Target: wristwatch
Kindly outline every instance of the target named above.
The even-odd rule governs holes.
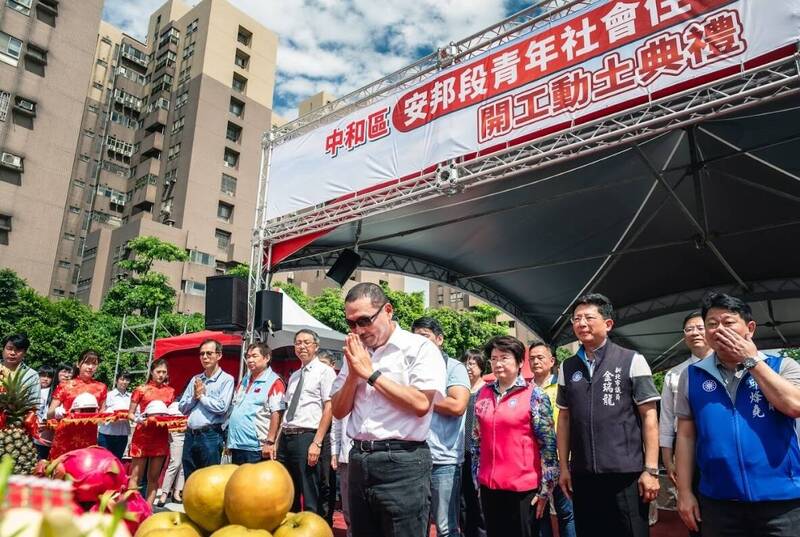
[[[274,445],[275,443],[276,442],[271,440],[267,440],[263,443],[266,445]]]
[[[374,386],[374,384],[379,377],[381,376],[382,372],[379,370],[375,370],[372,374],[367,380],[367,382],[370,386]]]
[[[756,366],[759,362],[763,361],[761,357],[758,356],[754,357],[749,357],[742,361],[742,366],[745,370],[749,370]]]
[[[317,447],[321,449],[323,446],[323,442],[313,442]]]
[[[651,476],[658,477],[659,475],[659,469],[656,467],[649,467],[645,466],[644,471],[651,475]]]

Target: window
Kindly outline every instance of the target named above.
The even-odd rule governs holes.
[[[58,6],[59,0],[39,0],[37,7],[37,19],[53,27],[56,27],[56,18],[58,14]]]
[[[241,138],[242,128],[234,123],[228,122],[226,132],[226,136],[227,140],[234,142],[239,143]]]
[[[36,115],[36,103],[31,100],[18,95],[15,98],[15,103],[14,107],[16,111],[19,111],[27,115],[34,116]]]
[[[219,249],[225,250],[229,249],[231,237],[231,233],[227,232],[223,230],[217,229],[215,232],[215,238],[217,241],[217,245]]]
[[[6,121],[9,107],[11,94],[5,91],[0,91],[0,121]]]
[[[239,67],[243,69],[247,69],[249,64],[250,56],[245,53],[237,49],[235,56],[235,64]]]
[[[47,57],[47,50],[28,43],[25,52],[25,70],[38,76],[44,77],[46,73]]]
[[[12,230],[12,216],[4,214],[0,214],[0,244],[5,245],[9,245],[9,235]]]
[[[177,159],[179,155],[181,150],[181,143],[178,143],[173,145],[169,148],[168,155],[168,160],[172,160]]]
[[[63,235],[63,239],[71,241],[74,241],[76,237],[74,234],[65,232]]]
[[[231,168],[237,168],[239,160],[239,153],[228,148],[225,148],[224,153],[224,166]]]
[[[122,57],[142,66],[147,68],[149,59],[147,54],[133,47],[127,43],[123,43],[120,49],[120,53]]]
[[[232,88],[236,91],[240,93],[244,93],[246,89],[247,79],[238,74],[234,73],[232,81]]]
[[[180,117],[174,121],[172,125],[171,132],[172,134],[176,134],[184,128],[185,117]]]
[[[97,114],[99,110],[97,106],[93,105],[87,105],[87,111],[91,113]]]
[[[68,261],[60,260],[58,263],[59,268],[61,268],[70,269],[72,266],[70,262]]]
[[[88,278],[82,279],[77,282],[77,288],[78,292],[84,291],[90,287],[91,287],[92,277]]]
[[[178,83],[181,84],[189,80],[191,73],[191,66],[188,66],[181,70],[179,74]]]
[[[52,291],[52,294],[56,296],[65,296],[65,291],[62,289],[58,288],[54,288]]]
[[[186,46],[185,47],[183,53],[183,59],[185,60],[192,56],[194,52],[195,43],[191,43]]]
[[[199,19],[194,19],[188,26],[187,24],[186,33],[189,34],[195,32],[198,30],[198,25]]]
[[[215,266],[215,257],[210,254],[196,250],[189,250],[189,262],[192,263],[208,266]]]
[[[18,61],[20,57],[22,46],[22,41],[10,35],[0,31],[0,60],[11,65],[16,66],[18,65]]]
[[[237,41],[242,44],[249,47],[252,39],[252,34],[253,33],[241,26],[239,26],[237,37]]]
[[[217,215],[218,219],[227,223],[231,223],[233,214],[234,206],[223,202],[218,202],[218,208]]]
[[[88,162],[90,160],[90,156],[86,154],[80,154],[79,156],[79,160],[84,162]]]
[[[32,0],[6,0],[6,5],[12,9],[29,17],[31,10]]]
[[[70,213],[75,214],[80,214],[81,210],[80,207],[74,206],[70,206],[69,209]]]
[[[231,97],[230,102],[229,109],[230,113],[237,117],[242,117],[243,115],[245,104],[237,99]]]
[[[96,133],[89,129],[84,129],[84,135],[90,138],[94,138]]]
[[[110,153],[114,153],[129,157],[133,155],[134,151],[134,147],[133,144],[120,140],[113,136],[108,135],[105,144],[107,149]]]
[[[221,187],[220,189],[222,193],[231,196],[235,196],[236,190],[237,179],[234,177],[226,174],[222,174]]]
[[[179,109],[185,105],[188,101],[189,96],[188,95],[189,92],[188,89],[176,97],[175,108],[176,110]]]
[[[197,282],[190,280],[185,281],[184,291],[186,294],[198,296],[204,296],[206,291],[206,283]]]
[[[83,257],[82,255],[83,260],[88,260],[92,258],[96,257],[97,249],[97,247],[93,247],[84,250]]]
[[[77,188],[84,189],[86,184],[85,181],[77,179],[74,179],[72,182],[75,187]]]

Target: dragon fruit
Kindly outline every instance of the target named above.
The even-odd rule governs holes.
[[[124,508],[124,512],[123,519],[131,534],[135,534],[140,524],[147,518],[153,514],[151,507],[138,491],[133,490],[129,490],[124,492],[106,493],[90,510],[90,512],[99,512],[112,514],[117,505],[119,505]]]
[[[107,492],[116,492],[124,490],[128,483],[128,476],[121,462],[109,450],[96,446],[69,451],[49,464],[47,474],[56,479],[63,479],[72,481],[74,498],[78,503],[95,503],[101,495]]]

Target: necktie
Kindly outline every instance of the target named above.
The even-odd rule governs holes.
[[[304,368],[301,368],[300,377],[294,392],[287,411],[286,413],[285,420],[287,423],[293,419],[297,407],[299,402],[301,392],[303,387],[304,379]]]

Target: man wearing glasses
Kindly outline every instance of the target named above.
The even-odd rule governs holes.
[[[222,345],[218,340],[208,339],[201,344],[199,354],[203,372],[193,377],[190,381],[179,402],[179,410],[188,417],[182,457],[185,479],[195,470],[220,463],[224,442],[222,428],[231,402],[234,386],[234,378],[220,368],[219,362],[222,357]]]
[[[675,416],[676,398],[681,373],[688,367],[711,355],[713,351],[706,342],[704,322],[700,311],[690,313],[684,320],[683,327],[683,339],[691,354],[688,359],[672,368],[665,374],[662,392],[660,421],[659,426],[659,442],[665,467],[669,478],[673,486],[677,486],[677,480],[673,454],[677,428],[677,417]],[[700,536],[699,532],[690,531],[690,536]],[[699,478],[699,473],[695,472],[696,478]],[[670,488],[674,495],[676,489]]]
[[[292,512],[299,512],[301,508],[301,495],[303,510],[315,512],[331,522],[332,512],[328,512],[332,508],[321,494],[321,467],[319,463],[322,451],[330,449],[328,433],[332,419],[331,408],[331,389],[336,375],[334,370],[318,360],[319,337],[313,330],[303,329],[294,334],[294,353],[302,363],[301,368],[293,372],[288,382],[284,400],[286,406],[278,450],[278,459],[288,470],[293,480],[295,494]]]
[[[343,366],[334,384],[332,404],[334,417],[341,419],[348,415],[347,434],[353,441],[348,468],[350,515],[353,536],[420,537],[428,535],[432,464],[430,451],[426,442],[430,427],[433,405],[444,398],[446,379],[445,364],[438,348],[426,338],[403,330],[392,319],[393,308],[381,288],[373,283],[361,283],[351,289],[345,299],[345,318],[351,331],[345,341]]]
[[[573,332],[581,344],[577,353],[561,364],[557,400],[559,409],[557,442],[561,471],[560,484],[565,494],[573,499],[576,535],[611,535],[619,537],[643,537],[649,535],[648,503],[655,500],[659,489],[658,470],[658,428],[656,403],[660,398],[645,358],[635,351],[618,346],[607,338],[614,324],[612,303],[604,295],[593,293],[578,297],[572,315]]]

